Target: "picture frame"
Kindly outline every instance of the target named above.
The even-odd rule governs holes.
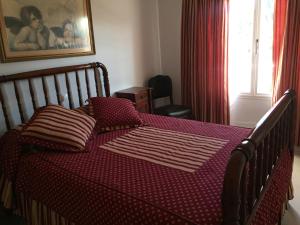
[[[31,60],[37,60],[53,58],[77,56],[92,55],[96,53],[95,48],[90,0],[8,0],[0,0],[0,28],[1,62],[11,62]]]

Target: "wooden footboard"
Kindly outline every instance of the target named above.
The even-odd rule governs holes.
[[[270,183],[269,182],[277,163],[282,155],[282,151],[289,151],[293,158],[294,133],[295,115],[295,92],[292,90],[288,90],[272,109],[261,119],[251,134],[233,151],[225,172],[223,191],[222,195],[223,225],[241,225],[250,224],[259,206]]]

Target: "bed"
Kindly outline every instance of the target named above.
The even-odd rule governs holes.
[[[272,109],[262,118],[254,129],[220,125],[146,114],[140,114],[146,125],[136,128],[124,129],[98,134],[85,147],[90,151],[83,153],[62,153],[45,151],[27,152],[19,142],[21,129],[19,125],[25,123],[40,105],[58,104],[71,109],[84,106],[86,99],[95,96],[110,96],[108,73],[106,67],[98,62],[93,63],[34,71],[5,76],[0,76],[1,128],[3,135],[0,141],[0,168],[1,174],[0,187],[1,201],[5,208],[9,208],[26,219],[27,223],[32,225],[85,224],[203,224],[216,225],[273,224],[280,223],[284,203],[291,197],[291,180],[293,157],[293,134],[294,128],[295,94],[293,90],[288,90]]]

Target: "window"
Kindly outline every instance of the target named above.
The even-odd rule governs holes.
[[[273,24],[274,0],[231,0],[230,3],[229,30],[229,80],[230,96],[236,96],[240,94],[245,94],[255,96],[266,96],[271,94],[272,86],[272,72],[273,68],[272,57],[273,35]]]

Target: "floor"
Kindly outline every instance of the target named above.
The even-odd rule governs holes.
[[[293,172],[293,183],[295,196],[294,199],[289,202],[288,209],[286,212],[282,222],[282,225],[300,225],[300,147],[297,147],[295,151],[295,158]]]
[[[5,213],[1,212],[0,212],[0,225],[25,225],[25,223],[22,218],[13,215],[9,216],[3,214]]]
[[[282,225],[300,225],[300,147],[296,149],[295,153],[295,157],[293,175],[293,183],[295,192],[295,196],[294,199],[289,202],[288,209],[285,214],[282,223]],[[4,216],[4,215],[0,210],[0,225],[25,225],[24,221],[20,218],[16,216]]]

